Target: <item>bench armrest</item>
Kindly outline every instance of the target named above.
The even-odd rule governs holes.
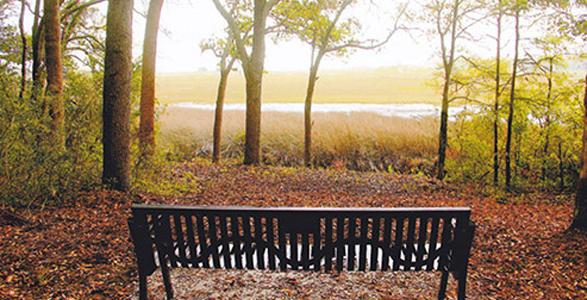
[[[455,246],[453,252],[450,271],[454,273],[456,277],[460,277],[462,275],[466,273],[468,266],[469,258],[474,236],[476,225],[473,221],[468,221],[468,223],[461,228],[456,231]]]
[[[128,219],[128,224],[132,241],[134,245],[134,251],[136,256],[139,273],[146,275],[151,275],[156,268],[155,259],[153,251],[153,243],[150,237],[149,231],[145,220],[137,220],[133,217]]]

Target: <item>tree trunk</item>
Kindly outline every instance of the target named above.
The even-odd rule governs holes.
[[[452,13],[451,26],[450,47],[448,60],[446,57],[446,49],[444,45],[444,40],[441,34],[441,41],[443,60],[443,65],[445,74],[442,98],[442,102],[440,120],[439,145],[438,151],[437,176],[436,176],[439,180],[443,180],[445,176],[445,168],[446,152],[448,141],[448,118],[449,96],[449,89],[452,78],[452,70],[454,65],[457,35],[457,25],[459,18],[459,10],[460,2],[459,0],[455,0]]]
[[[47,71],[47,98],[49,105],[49,114],[51,118],[50,125],[51,137],[51,141],[57,148],[64,148],[65,144],[64,119],[64,106],[62,94],[63,92],[63,74],[61,50],[60,7],[60,0],[45,0],[44,5],[45,51],[45,63]]]
[[[143,46],[142,69],[142,75],[140,109],[139,140],[142,155],[149,157],[154,153],[155,147],[155,86],[156,66],[157,44],[160,16],[163,3],[163,0],[151,0],[149,6]]]
[[[546,98],[546,113],[544,129],[545,139],[543,147],[543,160],[541,173],[541,177],[544,186],[546,186],[547,176],[547,170],[546,165],[548,161],[548,156],[550,144],[550,135],[551,115],[552,95],[553,83],[552,79],[553,71],[553,59],[552,56],[549,60],[549,71],[547,80],[548,82],[548,86]]]
[[[212,162],[216,163],[220,161],[221,153],[221,137],[223,114],[223,109],[226,89],[227,85],[228,77],[231,68],[230,67],[227,69],[221,70],[221,74],[220,79],[218,86],[215,113],[213,132],[213,145]]]
[[[38,99],[43,93],[45,79],[43,78],[43,74],[41,66],[44,59],[44,18],[40,18],[40,0],[37,0],[35,6],[35,14],[32,32],[32,68],[31,72],[32,78],[32,84],[31,99]]]
[[[323,55],[321,51],[317,56],[316,60],[312,59],[312,63],[308,79],[308,83],[305,101],[304,114],[304,162],[305,166],[310,167],[312,163],[312,130],[313,122],[311,117],[311,113],[313,96],[317,79],[317,75],[318,69]]]
[[[446,156],[447,141],[448,121],[448,100],[449,94],[450,74],[447,79],[446,77],[445,80],[443,91],[441,111],[440,120],[439,145],[438,155],[437,178],[441,180],[446,176],[444,168]]]
[[[512,178],[511,165],[511,147],[514,113],[514,109],[515,93],[517,70],[519,50],[519,42],[520,38],[519,29],[519,8],[516,8],[515,15],[515,45],[512,74],[510,94],[509,105],[509,111],[507,123],[507,130],[505,156],[506,163],[505,170],[505,179],[506,189],[509,193],[511,190],[511,182]]]
[[[27,56],[27,41],[26,34],[24,28],[24,21],[26,4],[26,0],[21,0],[21,8],[19,20],[19,29],[21,37],[22,48],[21,57],[21,85],[19,95],[19,97],[22,101],[26,88],[26,74],[27,66],[26,68]]]
[[[498,2],[497,30],[496,43],[496,61],[495,90],[494,109],[493,132],[493,182],[494,186],[498,186],[499,182],[499,151],[498,147],[499,141],[499,99],[501,92],[501,78],[500,74],[501,54],[501,24],[503,12],[502,9],[502,1],[500,0]]]
[[[571,227],[585,231],[587,231],[587,75],[585,78],[585,92],[583,104],[584,104],[583,131],[583,135],[582,139],[583,147],[581,156],[582,162],[582,168],[581,166],[579,181],[577,189],[573,223],[572,223]]]
[[[129,152],[130,140],[130,99],[132,68],[132,22],[133,0],[110,0],[107,13],[106,52],[105,50],[103,101],[103,171],[102,180],[105,185],[118,190],[127,190],[130,186]]]
[[[563,149],[562,140],[559,139],[558,147],[559,165],[559,191],[562,193],[564,190],[565,185],[564,176],[564,170],[565,172],[564,164]]]
[[[253,42],[250,62],[245,63],[248,65],[245,72],[246,82],[246,119],[245,144],[244,165],[255,165],[260,163],[260,142],[261,120],[261,106],[262,80],[264,68],[265,46],[265,28],[266,20],[265,7],[268,1],[262,0],[255,0],[254,9],[253,34]]]

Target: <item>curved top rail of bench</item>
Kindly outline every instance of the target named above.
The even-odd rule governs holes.
[[[193,206],[171,205],[145,204],[132,204],[132,211],[152,212],[164,210],[164,211],[177,212],[199,211],[204,212],[221,212],[244,213],[287,213],[291,212],[320,213],[383,213],[416,214],[440,214],[463,215],[469,215],[471,211],[471,207],[284,207],[265,207],[243,206]]]

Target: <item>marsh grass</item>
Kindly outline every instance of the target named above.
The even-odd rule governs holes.
[[[429,68],[409,67],[388,67],[373,69],[357,69],[342,71],[330,71],[326,70],[321,72],[314,99],[316,103],[429,103],[438,104],[439,100],[438,92],[433,81],[434,70]],[[164,104],[183,102],[212,103],[216,96],[218,80],[218,73],[214,71],[168,74],[157,74],[157,98]],[[282,103],[303,102],[307,84],[307,73],[302,71],[295,72],[277,71],[267,71],[263,80],[263,102]],[[226,94],[226,103],[243,103],[245,87],[244,77],[240,72],[236,71],[230,74]]]
[[[395,117],[385,117],[370,113],[316,113],[312,116],[314,120],[313,135],[313,165],[319,167],[344,167],[352,170],[371,171],[384,171],[421,174],[431,174],[434,162],[437,126],[435,118],[411,119]],[[171,107],[161,117],[161,144],[177,159],[189,159],[197,156],[209,157],[211,152],[213,114],[208,111]],[[303,116],[297,113],[265,112],[262,118],[262,136],[263,162],[270,165],[299,166],[303,164]],[[244,141],[244,111],[226,111],[223,127],[222,155],[226,158],[241,158]]]

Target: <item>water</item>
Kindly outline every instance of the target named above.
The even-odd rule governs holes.
[[[436,116],[440,115],[440,106],[429,104],[418,103],[404,104],[379,104],[357,103],[330,103],[326,104],[312,104],[312,113],[344,113],[348,115],[359,112],[368,113],[372,113],[383,116],[388,117],[417,118]],[[304,103],[264,103],[262,106],[262,111],[267,112],[304,113]],[[216,104],[187,102],[171,104],[170,107],[184,108],[213,111]],[[232,103],[224,105],[224,111],[245,111],[245,103]],[[449,116],[453,116],[467,110],[472,110],[471,106],[454,106],[449,108]]]

